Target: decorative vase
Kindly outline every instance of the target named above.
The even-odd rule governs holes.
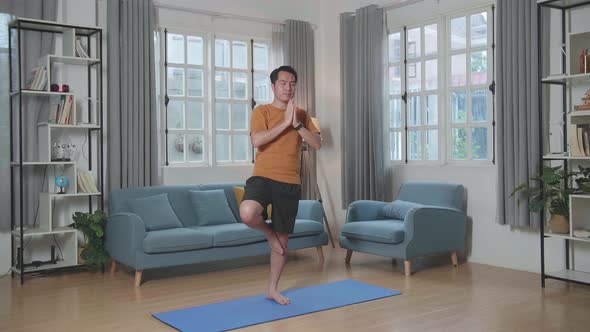
[[[549,222],[549,228],[552,233],[561,234],[568,234],[569,232],[569,222],[566,216],[556,214],[552,214],[550,219]]]

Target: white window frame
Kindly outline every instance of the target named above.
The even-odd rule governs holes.
[[[405,161],[404,156],[406,156],[406,142],[405,127],[406,123],[405,110],[405,105],[402,97],[405,90],[405,79],[404,81],[405,73],[404,58],[405,50],[405,39],[403,27],[401,28],[395,29],[388,32],[388,41],[389,39],[389,35],[400,33],[400,59],[396,61],[389,61],[389,53],[387,54],[388,60],[388,69],[387,73],[388,77],[387,82],[390,82],[389,73],[394,66],[399,66],[400,70],[400,94],[389,94],[390,88],[387,89],[388,97],[388,102],[386,106],[386,117],[389,121],[385,121],[388,132],[387,140],[388,152],[388,159],[393,163],[401,163]],[[399,100],[400,104],[400,126],[396,128],[391,128],[390,108],[392,100]],[[391,144],[392,138],[391,140],[392,135],[398,133],[400,136],[399,144],[401,145],[400,150],[400,159],[393,159],[393,152]]]

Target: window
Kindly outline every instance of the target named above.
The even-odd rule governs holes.
[[[167,155],[169,164],[178,165],[200,165],[243,164],[251,160],[252,151],[249,136],[249,123],[253,98],[259,103],[268,103],[271,99],[269,72],[269,43],[247,39],[213,37],[206,34],[190,34],[166,31],[166,45],[167,65],[166,72],[168,104],[165,117],[167,122]]]
[[[400,29],[392,29],[389,33],[388,61],[389,65],[389,103],[387,113],[389,126],[389,154],[392,161],[422,162],[476,160],[491,161],[490,149],[492,130],[491,107],[492,95],[488,87],[492,80],[492,73],[488,65],[488,60],[492,53],[491,40],[488,36],[490,23],[487,18],[491,16],[488,10],[477,10],[461,16],[446,16],[437,21],[425,22]]]

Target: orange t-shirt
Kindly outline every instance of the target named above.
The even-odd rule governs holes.
[[[253,176],[262,176],[277,181],[294,184],[300,184],[300,152],[302,140],[299,134],[293,127],[289,127],[272,141],[258,148],[253,172]],[[257,132],[271,129],[281,124],[284,119],[284,115],[285,109],[281,109],[276,107],[271,104],[257,106],[252,113],[250,128],[250,132]],[[296,115],[299,121],[303,124],[305,128],[313,132],[318,133],[310,117],[304,110],[298,108]]]

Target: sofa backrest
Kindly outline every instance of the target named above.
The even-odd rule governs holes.
[[[190,191],[224,189],[230,206],[237,220],[240,221],[238,208],[233,190],[233,186],[243,186],[243,183],[218,183],[220,184],[196,185],[170,185],[132,188],[120,189],[112,191],[110,195],[110,214],[114,214],[124,212],[132,212],[128,204],[128,200],[133,199],[157,195],[163,193],[167,193],[172,208],[184,226],[198,226],[198,221],[191,202],[189,190]]]
[[[436,182],[410,182],[402,184],[402,185],[397,199],[406,201],[429,205],[454,208],[463,211],[464,207],[464,187],[459,184]]]

